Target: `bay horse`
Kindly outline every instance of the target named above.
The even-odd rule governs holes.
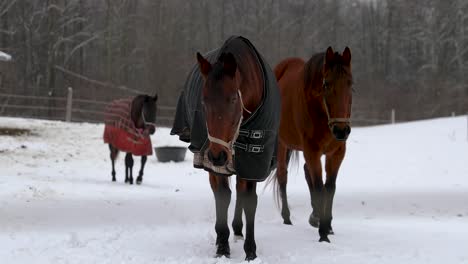
[[[277,130],[279,126],[280,108],[279,90],[272,70],[248,39],[238,36],[233,36],[227,40],[221,48],[203,56],[197,52],[198,67],[193,68],[186,82],[185,89],[179,98],[176,116],[171,134],[179,135],[180,140],[192,143],[189,148],[194,154],[194,167],[208,170],[210,185],[215,198],[216,214],[215,230],[217,235],[216,244],[216,257],[230,257],[228,217],[228,209],[231,198],[231,192],[228,175],[236,174],[236,185],[237,197],[232,228],[236,237],[243,237],[242,213],[245,212],[246,226],[246,235],[244,243],[245,259],[249,261],[257,258],[254,231],[255,217],[257,206],[257,182],[265,180],[276,165],[275,151],[277,139]]]
[[[332,217],[332,208],[338,172],[346,151],[346,141],[351,131],[350,123],[352,95],[351,51],[347,46],[342,53],[335,52],[329,46],[326,52],[314,55],[306,62],[299,58],[288,58],[279,63],[275,68],[275,74],[280,88],[282,100],[277,159],[276,184],[282,206],[281,214],[285,224],[291,224],[290,215],[286,191],[289,159],[293,151],[302,151],[305,159],[304,170],[311,197],[311,204],[313,211],[308,219],[311,226],[319,228],[320,241],[330,242],[328,235],[334,233],[331,225]],[[325,162],[326,180],[323,184],[321,158],[325,154]]]
[[[155,134],[156,125],[157,93],[155,96],[143,95],[134,96],[136,97],[113,101],[106,109],[106,115],[104,135],[104,142],[109,144],[110,156],[112,167],[112,181],[116,182],[115,161],[120,151],[126,152],[125,161],[125,183],[133,184],[133,166],[134,164],[133,155],[141,156],[141,165],[138,176],[136,180],[136,184],[141,184],[143,180],[144,169],[148,155],[152,155],[152,145],[149,135]]]

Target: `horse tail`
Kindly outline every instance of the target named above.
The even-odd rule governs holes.
[[[273,198],[276,204],[277,208],[281,208],[280,197],[280,187],[278,179],[277,170],[276,168],[274,171],[272,171],[266,182],[264,189],[265,189],[271,184],[272,184],[273,192]],[[293,150],[288,150],[287,154],[287,158],[286,165],[289,169],[295,167],[297,172],[299,165],[299,151]]]

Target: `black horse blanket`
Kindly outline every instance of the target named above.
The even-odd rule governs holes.
[[[280,119],[280,95],[275,76],[269,65],[248,39],[240,36],[233,36],[226,41],[221,48],[210,52],[204,57],[214,64],[226,46],[232,41],[241,41],[250,48],[257,58],[262,68],[264,80],[264,89],[262,102],[249,118],[244,120],[241,125],[239,136],[234,144],[235,150],[232,164],[223,169],[213,167],[206,158],[205,152],[209,144],[204,113],[201,103],[201,95],[203,84],[203,78],[197,65],[194,66],[185,83],[184,89],[179,98],[171,135],[178,135],[180,140],[190,143],[189,149],[194,153],[194,167],[216,172],[219,175],[229,176],[236,173],[241,179],[256,181],[264,181],[276,166],[277,133]]]

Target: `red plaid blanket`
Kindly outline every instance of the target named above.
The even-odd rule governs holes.
[[[145,135],[142,129],[136,128],[131,118],[130,111],[131,113],[131,105],[134,98],[127,98],[113,101],[106,107],[104,120],[105,124],[104,134],[103,136],[104,142],[112,145],[121,151],[131,153],[137,156],[147,156],[152,155],[152,144],[149,135]]]

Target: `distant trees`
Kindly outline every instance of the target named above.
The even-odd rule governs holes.
[[[104,100],[129,94],[125,87],[149,93],[159,92],[162,105],[174,105],[188,71],[195,64],[194,55],[196,51],[206,52],[222,44],[225,38],[233,34],[243,35],[250,38],[273,66],[282,58],[293,56],[306,58],[331,46],[341,52],[346,45],[352,49],[356,93],[354,107],[355,118],[387,119],[390,108],[397,108],[399,119],[414,119],[448,114],[452,111],[463,112],[468,111],[468,1],[418,0],[413,1],[397,0],[318,0],[314,1],[300,0],[201,0],[197,1],[167,0],[0,0],[0,49],[14,55],[17,84],[13,87],[3,87],[1,92],[48,96],[64,96],[68,86],[75,87],[75,97]]]

